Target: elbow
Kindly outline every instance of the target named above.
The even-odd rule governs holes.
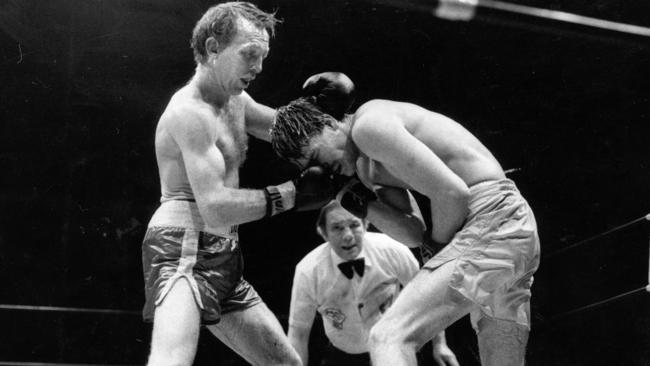
[[[469,188],[465,187],[465,188],[457,189],[451,196],[452,202],[453,212],[455,212],[458,217],[460,221],[464,220],[469,212],[469,207],[470,195]]]
[[[465,217],[467,214],[469,209],[470,193],[469,188],[464,184],[459,184],[448,188],[448,189],[432,197],[436,197],[432,201],[436,203],[434,206],[440,214],[443,214],[448,217]]]
[[[470,191],[468,186],[464,184],[461,186],[456,188],[451,192],[451,196],[456,205],[460,208],[462,212],[466,214],[468,209],[470,198]]]
[[[227,220],[227,215],[222,214],[227,211],[225,211],[225,207],[223,207],[223,201],[216,199],[211,200],[205,200],[201,201],[197,200],[197,203],[201,217],[206,225],[210,227],[223,227],[232,225],[232,223]]]

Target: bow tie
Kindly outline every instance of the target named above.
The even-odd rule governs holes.
[[[365,262],[364,258],[360,258],[358,259],[352,260],[340,263],[338,267],[344,275],[346,277],[351,280],[353,276],[353,269],[361,278],[364,274]]]

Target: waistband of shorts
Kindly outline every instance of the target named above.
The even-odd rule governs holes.
[[[210,233],[219,236],[229,238],[238,238],[238,229],[237,225],[221,227],[211,227],[206,225],[199,212],[196,202],[187,200],[170,200],[162,202],[155,212],[149,222],[148,227],[175,227],[195,230]]]
[[[469,187],[470,191],[470,196],[478,196],[486,193],[490,193],[496,191],[518,191],[515,183],[511,179],[505,178],[504,179],[483,181],[472,185]]]
[[[512,192],[519,193],[518,189],[513,181],[507,178],[497,180],[490,180],[477,183],[469,187],[470,191],[470,196],[469,205],[470,209],[476,201],[481,200],[485,197],[494,195],[499,192]]]

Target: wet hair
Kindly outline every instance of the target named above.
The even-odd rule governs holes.
[[[238,23],[238,19],[244,19],[249,21],[258,28],[265,29],[272,38],[275,33],[275,25],[282,21],[275,17],[275,13],[268,13],[261,10],[256,6],[248,2],[243,2],[235,1],[233,2],[227,2],[216,5],[208,9],[194,27],[190,43],[193,50],[195,61],[199,63],[204,61],[207,54],[205,47],[205,42],[209,37],[213,37],[218,41],[220,45],[228,45],[236,35]]]
[[[315,104],[315,97],[301,97],[278,109],[272,126],[270,131],[272,148],[276,155],[282,160],[294,163],[298,160],[305,157],[305,153],[304,149],[308,146],[311,138],[320,134],[326,126],[333,127],[336,121],[334,118],[320,110]]]

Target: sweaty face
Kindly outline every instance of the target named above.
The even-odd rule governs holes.
[[[262,65],[269,52],[269,37],[268,33],[265,29],[257,28],[251,22],[241,19],[238,22],[238,29],[236,34],[230,43],[224,48],[218,52],[214,61],[214,69],[217,82],[229,95],[237,95],[242,93],[262,70]]]
[[[340,174],[350,176],[354,174],[355,169],[354,165],[349,162],[346,156],[345,145],[346,147],[347,136],[339,129],[329,127],[325,127],[320,135],[312,137],[308,145],[304,151],[304,158],[299,160],[297,164],[303,169],[313,165],[318,165],[326,167],[336,174]]]
[[[365,226],[361,219],[356,217],[341,207],[337,207],[327,213],[325,231],[323,235],[338,256],[345,260],[350,260],[356,258],[362,250],[365,231]]]

